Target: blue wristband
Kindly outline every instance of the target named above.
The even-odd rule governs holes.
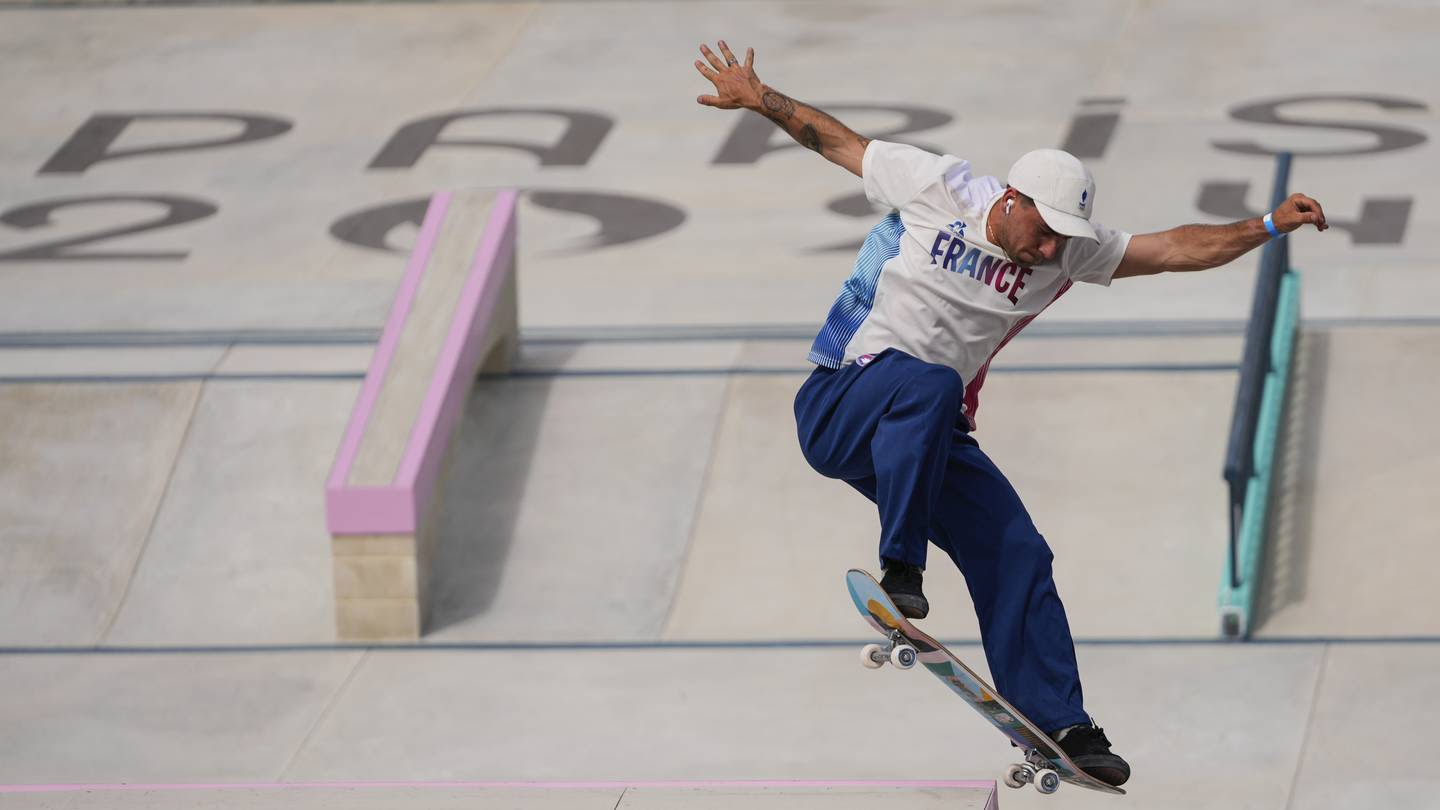
[[[1263,223],[1267,231],[1272,238],[1278,238],[1284,236],[1273,223],[1273,212],[1266,214],[1263,218]]]

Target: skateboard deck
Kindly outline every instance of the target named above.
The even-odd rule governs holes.
[[[851,569],[847,574],[847,586],[857,609],[870,625],[889,639],[890,659],[902,668],[910,668],[916,659],[1025,753],[1028,766],[1015,764],[1007,774],[1006,785],[1019,788],[1023,782],[1034,781],[1041,792],[1053,793],[1059,783],[1037,781],[1046,769],[1053,771],[1061,781],[1106,793],[1125,795],[1125,791],[1087,775],[1074,764],[1055,742],[1003,698],[996,690],[941,644],[908,621],[873,577],[862,569]],[[883,661],[873,649],[882,645],[871,645],[864,650],[870,667],[879,667]],[[913,654],[904,651],[906,645],[913,648]],[[1018,774],[1025,771],[1029,774],[1016,779]]]

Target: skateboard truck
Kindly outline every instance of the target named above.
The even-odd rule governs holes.
[[[1004,780],[1007,787],[1018,789],[1027,784],[1034,784],[1038,792],[1045,795],[1053,794],[1059,789],[1061,782],[1059,774],[1054,770],[1049,760],[1036,749],[1031,748],[1025,751],[1026,762],[1013,764],[1007,769]]]
[[[906,670],[913,668],[918,660],[917,650],[906,641],[897,629],[891,632],[886,644],[873,643],[865,645],[861,651],[862,664],[868,668],[875,669],[882,667],[887,661],[899,669]]]

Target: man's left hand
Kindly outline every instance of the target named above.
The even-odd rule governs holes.
[[[1272,213],[1272,220],[1277,230],[1286,233],[1293,232],[1305,224],[1314,225],[1318,231],[1325,231],[1328,227],[1322,208],[1316,200],[1300,193],[1293,193]]]

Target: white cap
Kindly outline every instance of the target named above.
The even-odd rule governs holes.
[[[1009,185],[1034,200],[1044,221],[1056,232],[1068,236],[1099,240],[1089,220],[1094,206],[1095,184],[1093,177],[1080,160],[1067,152],[1055,149],[1039,149],[1027,153],[1018,159],[1011,168],[1007,181]]]

